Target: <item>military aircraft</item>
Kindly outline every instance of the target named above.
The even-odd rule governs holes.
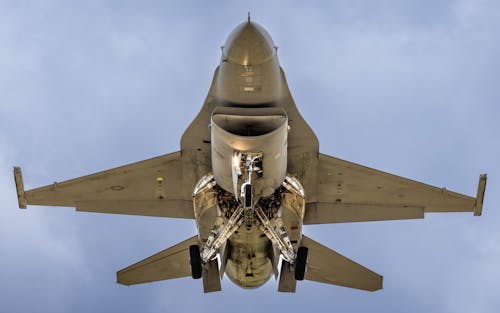
[[[318,139],[299,112],[289,90],[284,73],[278,61],[277,50],[268,32],[249,18],[232,31],[222,48],[220,64],[215,71],[208,95],[199,113],[181,137],[180,151],[89,175],[25,191],[20,167],[13,168],[20,209],[32,205],[75,207],[77,211],[194,219],[198,229],[198,234],[117,272],[117,283],[130,285],[189,276],[202,280],[204,292],[221,291],[221,279],[225,273],[233,283],[245,288],[254,288],[265,284],[274,274],[280,292],[296,292],[296,283],[302,279],[370,291],[381,289],[383,277],[302,234],[302,225],[424,218],[426,212],[472,212],[477,216],[481,215],[487,174],[480,175],[476,198],[386,173],[320,153]]]

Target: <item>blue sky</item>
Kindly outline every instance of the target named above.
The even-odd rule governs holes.
[[[91,311],[160,312],[287,310],[327,309],[356,312],[498,312],[500,308],[500,217],[499,208],[500,112],[500,6],[497,1],[371,1],[247,2],[157,1],[0,1],[0,200],[0,312],[87,312]],[[430,214],[423,220],[311,226],[305,228],[304,233],[385,276],[383,290],[373,293],[302,281],[295,295],[276,293],[277,283],[272,280],[258,290],[243,290],[223,278],[223,293],[203,295],[201,283],[188,278],[130,287],[115,284],[115,271],[195,234],[194,222],[142,217],[79,213],[70,208],[35,207],[19,211],[11,170],[14,165],[22,166],[27,189],[179,150],[180,137],[202,105],[220,56],[220,47],[233,28],[245,19],[247,12],[269,31],[279,48],[278,55],[298,107],[319,137],[321,152],[474,196],[480,172],[489,173],[483,216],[477,219],[470,214]]]

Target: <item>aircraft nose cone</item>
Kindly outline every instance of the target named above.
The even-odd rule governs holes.
[[[274,45],[270,35],[263,27],[252,21],[248,21],[237,26],[229,36],[224,45],[224,59],[227,61],[237,63],[243,65],[255,65],[264,63],[273,57],[275,53]]]

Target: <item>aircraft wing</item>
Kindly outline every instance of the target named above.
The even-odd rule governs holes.
[[[191,199],[183,199],[183,181],[180,151],[150,159],[85,176],[26,191],[24,189],[20,167],[14,167],[14,173],[20,209],[27,205],[39,205],[73,207],[78,211],[163,217],[186,218],[194,218],[194,214]]]
[[[383,277],[376,273],[334,251],[303,235],[302,240],[302,245],[308,248],[307,270],[304,279],[318,282],[370,291],[374,291],[382,289]]]
[[[192,245],[198,244],[198,236],[194,236],[176,245],[161,251],[154,255],[125,268],[117,272],[117,282],[124,285],[130,285],[156,281],[191,276],[191,272],[189,256],[189,246]]]
[[[486,174],[481,175],[476,198],[454,192],[383,172],[326,155],[319,154],[318,179],[316,187],[316,201],[307,203],[304,219],[304,224],[315,224],[372,221],[423,218],[425,212],[473,212],[477,216],[481,215],[484,194],[486,183]]]

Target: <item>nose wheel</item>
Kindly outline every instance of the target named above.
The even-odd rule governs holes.
[[[193,245],[189,246],[190,263],[192,278],[195,279],[200,279],[202,276],[202,263],[199,246],[197,245]]]
[[[242,191],[244,199],[245,207],[247,207],[247,208],[252,206],[252,204],[253,198],[252,200],[253,194],[253,187],[251,183],[244,183],[242,187]]]
[[[232,172],[233,174],[233,187],[236,197],[237,184],[239,178],[243,178],[242,175],[246,174],[245,181],[241,186],[240,195],[243,199],[244,207],[248,208],[252,207],[253,203],[253,194],[252,175],[256,175],[257,177],[261,177],[263,172],[262,165],[263,154],[260,152],[255,153],[234,151],[233,156]]]

